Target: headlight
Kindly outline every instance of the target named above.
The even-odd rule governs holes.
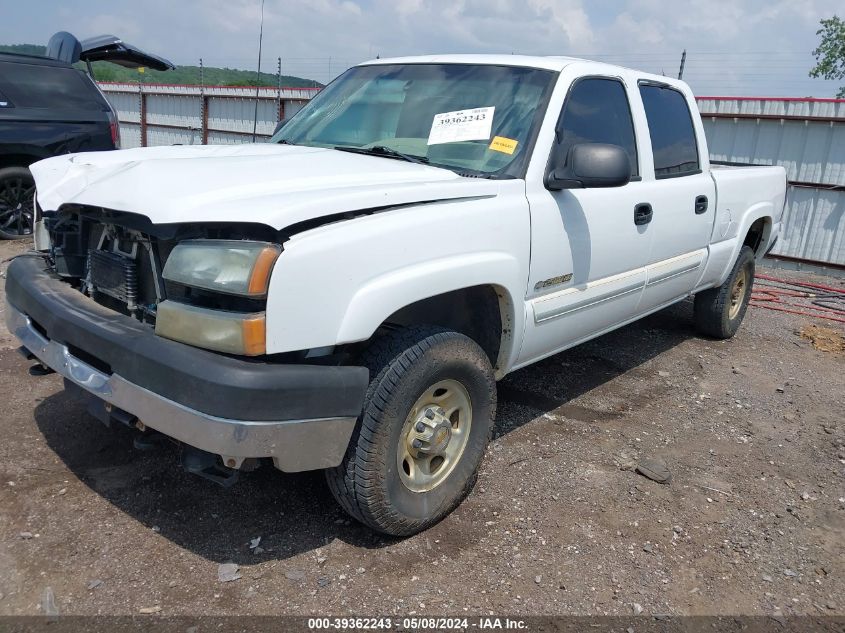
[[[225,240],[188,240],[180,243],[172,250],[161,274],[167,280],[188,286],[216,292],[255,298],[266,295],[273,266],[281,251],[278,245],[264,242]],[[200,307],[170,300],[158,303],[155,332],[160,336],[203,348],[228,353],[251,356],[264,355],[266,348],[265,312],[244,313]]]
[[[173,249],[167,260],[162,274],[165,279],[186,285],[224,293],[254,297],[266,294],[273,265],[281,252],[279,245],[262,242],[227,240],[188,240],[180,243]]]

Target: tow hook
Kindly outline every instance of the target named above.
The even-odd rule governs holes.
[[[55,371],[38,361],[36,364],[30,367],[28,371],[31,376],[43,376],[55,373]],[[33,354],[25,347],[21,346],[16,350],[25,360],[37,360],[37,357]]]
[[[181,459],[182,466],[186,471],[200,476],[227,488],[232,486],[239,478],[240,471],[236,469],[227,467],[219,462],[218,455],[201,450],[187,445],[183,445]]]
[[[147,452],[159,449],[166,441],[166,436],[152,429],[147,429],[143,430],[139,429],[140,432],[133,435],[133,447],[137,450]],[[136,422],[136,428],[141,422]]]

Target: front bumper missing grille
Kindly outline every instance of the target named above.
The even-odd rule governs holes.
[[[72,354],[68,347],[41,334],[29,317],[11,304],[6,305],[6,319],[8,328],[34,357],[72,383],[106,403],[130,414],[147,426],[188,445],[220,456],[225,464],[241,464],[245,458],[272,458],[276,467],[287,472],[294,472],[332,467],[338,465],[342,459],[357,418],[352,416],[276,421],[234,420],[210,415],[184,406],[130,382],[115,373],[108,374],[93,367]]]

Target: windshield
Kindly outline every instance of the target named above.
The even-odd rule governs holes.
[[[444,64],[365,65],[352,68],[324,89],[271,138],[271,142],[341,149],[425,163],[463,173],[493,177],[521,177],[538,129],[555,73],[541,69],[484,65]]]

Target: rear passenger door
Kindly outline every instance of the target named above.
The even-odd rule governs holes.
[[[714,182],[706,169],[707,157],[702,155],[707,145],[696,141],[703,133],[699,117],[694,116],[689,104],[692,97],[673,87],[652,82],[640,82],[638,86],[648,126],[649,136],[642,144],[650,143],[654,169],[643,177],[654,181],[649,199],[653,212],[651,225],[652,241],[645,289],[639,312],[646,312],[675,301],[689,294],[702,274],[713,224],[716,204]]]

